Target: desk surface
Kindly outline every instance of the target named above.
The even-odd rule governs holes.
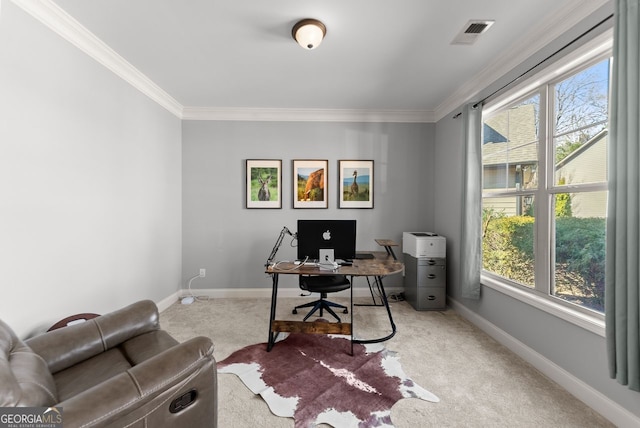
[[[268,267],[265,272],[271,274],[316,275],[335,275],[337,274],[351,276],[385,276],[401,272],[403,268],[403,264],[389,256],[386,252],[377,251],[371,252],[374,256],[374,259],[354,259],[352,266],[341,266],[336,270],[321,270],[316,266],[300,266],[290,262],[279,262],[277,265]]]
[[[295,332],[351,335],[352,350],[350,355],[353,355],[353,343],[377,343],[385,341],[393,337],[397,331],[393,320],[382,282],[382,277],[401,272],[404,265],[387,252],[376,251],[371,253],[375,256],[371,259],[354,259],[352,266],[341,266],[335,271],[320,270],[317,266],[300,266],[290,262],[281,262],[266,268],[265,272],[272,275],[273,283],[267,351],[271,350],[275,343],[277,335],[281,332]],[[375,276],[380,292],[382,301],[387,311],[392,331],[386,337],[365,340],[353,338],[353,286],[351,290],[351,323],[308,322],[275,320],[278,282],[278,277],[283,274],[296,275],[333,275],[340,274],[350,276]]]

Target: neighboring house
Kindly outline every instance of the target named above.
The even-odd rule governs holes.
[[[495,189],[502,189],[523,190],[535,187],[537,183],[537,161],[538,139],[535,105],[526,104],[515,107],[503,113],[487,119],[484,124],[482,156],[483,160],[483,190],[488,191]],[[485,208],[489,207],[508,215],[521,215],[528,207],[529,199],[520,196],[485,199]]]
[[[521,105],[486,120],[483,129],[483,191],[489,192],[493,189],[525,190],[537,187],[537,159],[538,141],[535,105]],[[556,183],[563,179],[566,183],[605,182],[607,178],[607,145],[608,135],[607,130],[603,130],[562,160],[556,164]],[[572,216],[577,217],[606,217],[606,192],[590,192],[588,193],[571,193]],[[524,196],[484,198],[484,208],[490,208],[507,216],[522,215],[530,206],[532,199]]]
[[[556,182],[563,178],[568,183],[607,182],[607,154],[608,130],[605,129],[599,133],[562,160],[556,164]],[[587,193],[571,193],[571,208],[573,217],[606,217],[607,192],[589,192]]]

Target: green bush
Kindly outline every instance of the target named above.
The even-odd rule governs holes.
[[[557,217],[556,222],[556,244],[555,253],[556,261],[555,294],[559,297],[599,311],[603,311],[604,297],[605,222],[603,218],[587,218]],[[534,279],[534,218],[527,216],[516,216],[508,217],[486,210],[483,214],[483,268],[497,274],[531,287],[535,286]]]
[[[500,215],[496,216],[489,214],[485,218],[485,227],[483,241],[483,268],[487,270],[510,279],[532,287],[534,286],[534,264],[533,231],[534,217],[520,216],[505,217]]]
[[[555,204],[555,214],[557,218],[571,217],[572,215],[571,197],[569,193],[561,193],[556,195]]]
[[[556,292],[563,294],[568,294],[581,303],[594,309],[603,311],[604,297],[606,223],[604,218],[580,218],[565,217],[556,219],[556,271],[566,271],[566,275],[573,278],[556,276]]]

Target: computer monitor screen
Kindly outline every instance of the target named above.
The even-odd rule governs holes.
[[[313,260],[319,259],[319,249],[333,249],[335,259],[353,259],[356,252],[356,220],[298,220],[297,228],[297,239],[298,241],[297,254],[298,259],[302,260],[306,258]]]

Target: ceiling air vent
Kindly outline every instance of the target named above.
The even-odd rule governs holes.
[[[479,36],[488,30],[492,26],[495,21],[493,20],[469,20],[465,25],[452,42],[452,44],[462,44],[469,45],[475,43]]]

